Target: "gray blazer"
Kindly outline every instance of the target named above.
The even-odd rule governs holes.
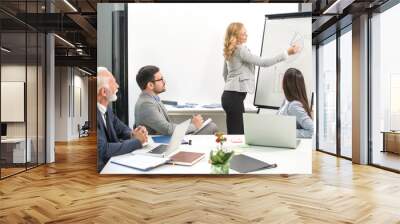
[[[225,60],[224,65],[223,73],[223,77],[225,81],[225,85],[224,90],[230,91],[243,92],[254,93],[255,87],[255,65],[263,67],[268,67],[285,60],[288,56],[286,50],[283,53],[271,58],[262,58],[256,55],[252,54],[248,48],[244,45],[238,45],[236,49],[233,54],[232,58],[228,61]]]
[[[302,103],[298,101],[292,101],[290,102],[284,103],[284,105],[279,109],[278,114],[283,115],[295,116],[296,118],[297,132],[297,137],[300,138],[310,138],[313,136],[314,130],[314,125],[313,120],[309,117],[307,113],[303,107]]]
[[[147,129],[149,134],[152,135],[158,134],[165,135],[172,135],[175,128],[176,124],[172,123],[169,117],[166,109],[161,101],[157,101],[153,96],[143,91],[139,96],[135,106],[135,122],[136,126],[141,125],[145,126]],[[191,133],[195,131],[196,127],[191,123],[186,133]]]

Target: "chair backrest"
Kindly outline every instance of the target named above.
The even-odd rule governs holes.
[[[85,130],[90,129],[90,125],[89,121],[85,121],[84,125],[82,126],[82,130]]]

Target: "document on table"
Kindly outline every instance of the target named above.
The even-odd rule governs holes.
[[[198,133],[211,122],[213,121],[211,120],[213,119],[209,118],[204,122],[203,121],[203,125],[192,134],[197,134]]]
[[[112,161],[111,160],[112,163],[132,168],[144,171],[146,171],[166,163],[171,160],[169,158],[157,157],[146,155],[135,154],[135,155],[126,156],[122,157],[114,157]]]

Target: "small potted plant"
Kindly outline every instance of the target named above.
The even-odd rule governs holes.
[[[229,172],[229,162],[232,157],[234,153],[231,149],[230,151],[227,147],[224,147],[223,143],[226,142],[226,138],[222,132],[219,132],[215,134],[216,137],[217,147],[215,150],[211,150],[210,155],[210,161],[211,165],[212,173],[217,174],[228,174]]]

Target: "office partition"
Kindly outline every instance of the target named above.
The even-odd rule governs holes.
[[[44,33],[27,24],[22,20],[29,13],[35,13],[44,12],[46,9],[42,7],[46,1],[38,1],[30,2],[21,0],[18,4],[20,12],[19,19],[6,11],[2,8],[0,12],[0,20],[9,22],[0,22],[0,45],[1,49],[0,60],[0,79],[1,99],[12,99],[12,101],[7,105],[2,102],[0,108],[2,115],[13,116],[17,116],[18,119],[0,119],[2,124],[6,124],[7,132],[2,138],[0,146],[0,179],[4,178],[37,166],[45,162],[45,95],[46,90],[45,78],[46,42]],[[5,83],[11,83],[15,86],[11,88],[3,88]],[[11,2],[1,2],[0,6],[6,6]]]

